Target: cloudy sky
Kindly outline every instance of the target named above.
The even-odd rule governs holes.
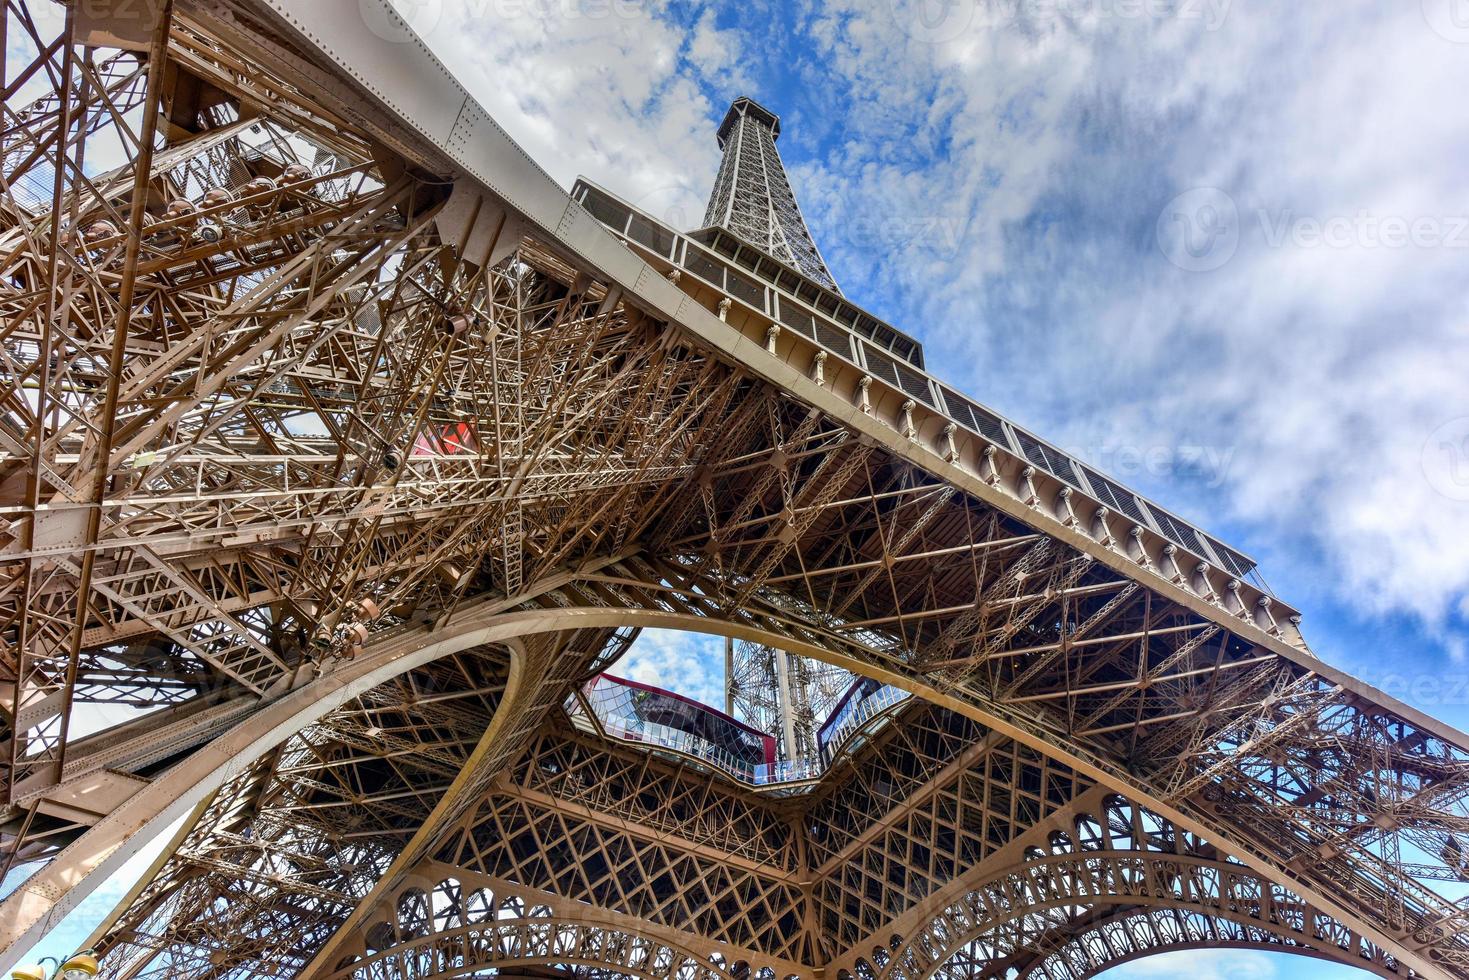
[[[1306,612],[1305,631],[1319,655],[1465,728],[1469,720],[1469,178],[1469,1],[1363,0],[1285,4],[1263,0],[851,0],[709,4],[668,0],[398,0],[420,33],[518,141],[566,187],[581,173],[683,226],[697,225],[719,160],[713,130],[733,96],[750,94],[783,116],[780,148],[813,233],[847,296],[922,340],[935,373],[1206,527],[1258,559],[1272,588]],[[618,671],[715,699],[719,688],[717,647],[654,636]],[[1147,961],[1118,972],[1133,977],[1327,977],[1327,970],[1238,952]]]
[[[1469,115],[1457,108],[1469,86],[1469,6],[1464,0],[1285,4],[1251,0],[843,0],[826,3],[692,3],[651,0],[423,0],[402,4],[434,48],[517,140],[567,187],[581,173],[685,228],[698,225],[719,158],[712,131],[732,97],[750,94],[783,116],[780,148],[814,235],[849,297],[921,339],[936,373],[1255,555],[1273,589],[1306,612],[1306,631],[1319,655],[1464,727],[1469,717],[1469,168]],[[639,645],[621,672],[718,701],[718,647],[660,634]],[[1155,958],[1115,972],[1124,977],[1329,977],[1332,968],[1242,951]]]
[[[1454,109],[1469,81],[1469,7],[1444,1],[1282,5],[1242,0],[841,0],[832,4],[710,5],[632,0],[403,0],[432,46],[525,147],[567,186],[581,173],[673,220],[697,225],[719,158],[712,131],[731,97],[749,93],[783,115],[782,151],[810,225],[850,297],[922,339],[938,374],[1215,531],[1259,559],[1269,584],[1307,612],[1306,628],[1319,653],[1402,696],[1462,721],[1469,594],[1469,180],[1469,115]]]

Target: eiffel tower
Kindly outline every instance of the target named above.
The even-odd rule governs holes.
[[[676,230],[583,179],[567,194],[521,150],[382,0],[6,0],[0,139],[0,488],[0,745],[0,966],[11,968],[74,907],[155,837],[165,846],[90,939],[107,978],[629,977],[690,980],[1014,977],[1075,980],[1159,951],[1224,946],[1284,951],[1397,977],[1469,978],[1469,737],[1333,668],[1306,645],[1297,612],[1265,588],[1248,557],[927,373],[919,343],[843,297],[809,236],[776,151],[776,115],[741,98],[718,130],[725,154],[704,229]],[[740,688],[721,709],[620,677],[617,662],[649,627],[724,637]]]

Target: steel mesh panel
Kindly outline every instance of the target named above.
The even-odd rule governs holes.
[[[605,225],[619,233],[624,231],[631,212],[616,202],[590,188],[583,203],[591,215]]]
[[[967,428],[982,435],[992,443],[1008,448],[1009,440],[999,417],[956,393],[947,387],[939,386],[949,414]]]
[[[1139,507],[1137,498],[1132,492],[1083,465],[1082,469],[1093,491],[1093,495],[1103,503],[1113,510],[1131,517],[1141,525],[1148,522]]]
[[[819,319],[815,321],[816,337],[819,343],[850,361],[853,357],[850,335],[845,332]]]
[[[1208,554],[1196,530],[1191,526],[1175,519],[1155,506],[1145,504],[1160,530],[1173,541],[1197,555],[1204,556]]]
[[[1241,578],[1247,576],[1257,567],[1255,562],[1245,556],[1223,544],[1216,539],[1206,535],[1205,538],[1224,569]]]
[[[692,244],[687,244],[684,267],[696,275],[720,289],[724,289],[724,277],[725,267],[705,252]]]
[[[1077,474],[1074,462],[1071,458],[1053,447],[1042,443],[1020,430],[1016,430],[1017,438],[1026,457],[1033,463],[1077,489],[1084,489]]]

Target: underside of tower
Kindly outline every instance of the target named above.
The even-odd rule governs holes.
[[[1284,951],[1397,977],[1469,978],[1469,737],[1335,669],[1308,648],[1295,611],[1265,588],[1248,557],[927,373],[919,343],[842,296],[810,238],[775,148],[779,120],[750,99],[737,100],[717,131],[725,154],[703,229],[673,229],[585,179],[566,193],[523,153],[381,0],[94,0],[69,5],[5,0],[5,125],[0,128],[0,740],[0,964],[8,968],[146,843],[168,832],[157,858],[92,935],[103,975],[116,978],[773,978],[1084,977],[1155,952],[1222,945]],[[618,664],[648,628],[706,634],[727,642],[731,682],[722,707],[623,676]]]

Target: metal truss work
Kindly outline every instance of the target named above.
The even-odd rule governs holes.
[[[704,218],[705,226],[724,228],[823,286],[838,289],[800,212],[775,143],[780,133],[779,117],[747,97],[735,100],[717,132],[723,156]]]
[[[566,976],[750,980],[1020,976],[1075,980],[1158,950],[1222,944],[1299,952],[1388,976],[1469,977],[1469,738],[1337,671],[1307,648],[1294,612],[1250,577],[1243,557],[924,375],[917,344],[852,312],[831,285],[764,239],[701,255],[675,233],[555,187],[419,44],[391,45],[366,27],[357,0],[175,0],[60,5],[7,0],[0,189],[0,815],[0,965],[8,966],[152,835],[183,821],[153,867],[93,936],[109,978]],[[651,627],[717,635],[748,655],[738,694],[793,756],[810,752],[849,677],[903,693],[843,719],[835,751],[789,785],[752,785],[692,755],[611,739],[564,707]],[[729,125],[773,146],[774,123],[738,102]],[[751,245],[772,250],[767,265],[737,263]],[[757,204],[731,179],[736,212]],[[797,326],[784,297],[811,304]]]
[[[850,672],[807,658],[793,657],[781,650],[747,641],[731,641],[726,678],[727,703],[732,713],[762,730],[771,732],[778,737],[783,758],[787,760],[818,760],[822,754],[818,729],[856,680]]]

